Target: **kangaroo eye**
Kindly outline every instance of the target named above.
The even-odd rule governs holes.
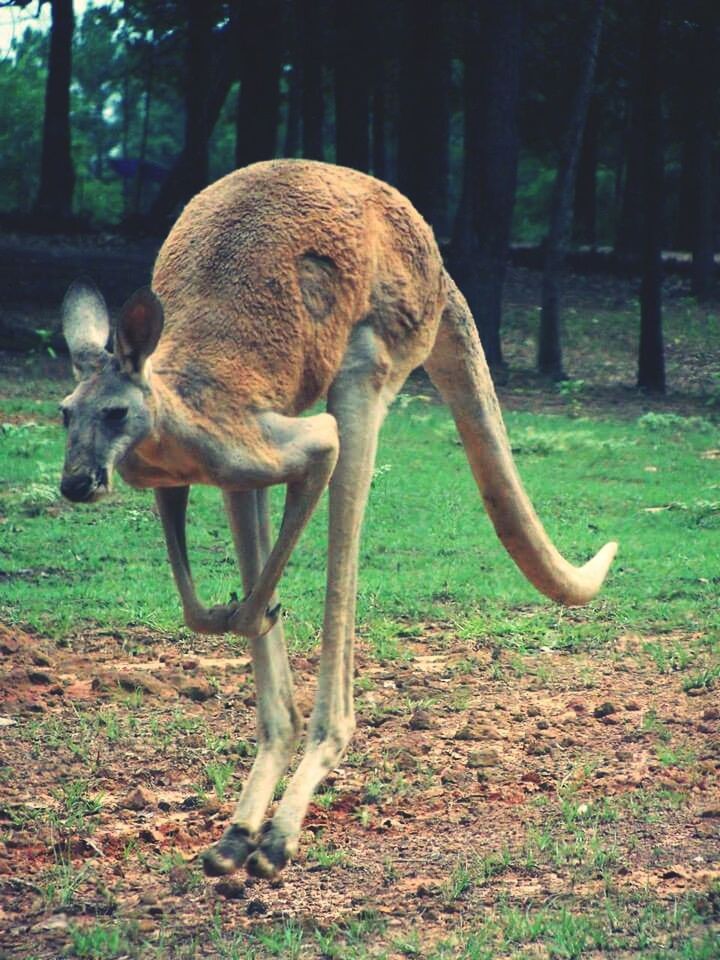
[[[127,417],[128,411],[128,407],[112,407],[104,410],[103,413],[104,420],[114,423],[118,423],[122,421]]]

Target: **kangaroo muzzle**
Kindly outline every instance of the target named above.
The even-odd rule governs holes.
[[[84,473],[73,474],[62,478],[60,489],[64,497],[73,502],[86,502],[96,499],[108,491],[108,474],[106,468],[100,467],[90,474]]]

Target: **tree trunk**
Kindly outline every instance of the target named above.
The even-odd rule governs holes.
[[[450,59],[444,36],[444,12],[441,0],[405,0],[404,11],[406,40],[401,62],[398,161],[399,188],[413,203],[440,236],[445,235],[448,229],[449,119]]]
[[[35,212],[44,218],[55,220],[63,220],[71,217],[75,175],[71,152],[70,107],[70,89],[72,66],[72,43],[74,28],[73,0],[51,0],[52,22],[45,100],[40,178],[40,183],[35,205]]]
[[[288,92],[287,119],[283,157],[296,157],[300,151],[301,143],[301,107],[302,85],[299,64],[295,58],[288,78],[289,88]]]
[[[701,302],[707,300],[711,293],[714,270],[713,208],[714,204],[713,175],[713,140],[717,122],[717,102],[718,72],[716,65],[719,15],[715,3],[701,4],[694,49],[696,69],[691,76],[694,90],[688,106],[691,112],[691,138],[694,173],[690,207],[691,215],[692,291]]]
[[[665,374],[662,320],[662,288],[663,176],[662,113],[659,67],[659,54],[661,23],[664,4],[659,0],[645,0],[643,7],[643,26],[639,49],[640,69],[638,96],[638,120],[642,165],[645,172],[641,187],[642,239],[642,276],[640,296],[641,314],[638,366],[638,387],[648,392],[665,393]]]
[[[599,122],[599,108],[596,98],[591,98],[586,120],[578,164],[575,189],[574,208],[575,237],[578,243],[595,248],[597,241],[597,178]]]
[[[323,69],[321,36],[322,28],[322,12],[318,0],[299,0],[299,24],[302,78],[302,99],[301,103],[303,140],[303,157],[310,159],[325,160],[323,135],[324,113]]]
[[[153,46],[149,46],[147,54],[148,58],[148,66],[144,102],[143,118],[137,171],[134,188],[133,216],[139,216],[142,208],[142,198],[144,182],[145,165],[147,157],[147,150],[149,135],[151,107],[154,78],[154,65],[155,51]]]
[[[207,183],[207,156],[208,142],[232,83],[236,76],[237,65],[235,20],[215,39],[209,55],[208,71],[213,61],[218,65],[212,75],[205,73],[202,78],[194,76],[197,85],[203,92],[202,110],[198,92],[193,90],[191,111],[189,101],[187,107],[185,142],[183,150],[162,184],[149,213],[148,219],[158,228],[163,229],[166,220],[180,204],[184,203]],[[192,58],[189,50],[186,64],[188,89],[199,59],[197,52],[200,47],[200,38],[195,38]],[[192,3],[202,7],[204,0],[192,0]]]
[[[365,172],[369,171],[369,123],[370,67],[368,54],[369,42],[368,18],[365,7],[356,0],[335,0],[336,51],[335,68],[335,112],[336,162]]]
[[[282,53],[281,9],[279,0],[246,0],[241,6],[242,28],[241,57],[241,86],[238,101],[236,146],[236,165],[240,167],[257,161],[271,159],[275,156],[280,104],[279,84]]]
[[[490,0],[474,0],[468,7],[464,87],[465,121],[463,188],[454,226],[449,260],[454,277],[467,299],[479,330],[489,365],[497,378],[504,369],[500,337],[503,289],[507,263],[515,195],[518,153],[518,137],[516,117],[519,95],[519,72],[522,41],[523,1],[519,0],[498,4]]]
[[[541,316],[538,349],[538,369],[541,374],[559,380],[564,378],[560,333],[560,287],[562,271],[571,233],[572,221],[572,204],[578,162],[584,129],[593,88],[604,10],[604,0],[594,0],[589,19],[582,52],[581,71],[573,100],[569,122],[558,163],[551,208],[549,232],[545,242]]]
[[[625,143],[625,173],[622,185],[621,203],[617,223],[614,248],[616,256],[622,261],[634,265],[639,262],[642,243],[640,223],[641,215],[640,211],[642,186],[645,174],[642,164],[642,146],[640,140],[640,123],[638,111],[637,95],[631,93],[627,108],[627,119],[624,139]],[[637,90],[640,82],[635,78],[630,84]]]
[[[376,68],[372,96],[372,171],[375,176],[383,180],[387,179],[386,112],[386,95],[384,65],[380,62]]]

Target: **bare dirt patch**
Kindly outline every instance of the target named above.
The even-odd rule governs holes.
[[[116,635],[98,632],[70,638],[64,646],[0,624],[0,942],[8,958],[65,956],[70,930],[107,917],[130,924],[147,943],[173,943],[169,957],[220,917],[226,929],[249,928],[288,918],[322,927],[370,914],[384,918],[389,937],[420,930],[425,944],[463,928],[498,902],[530,905],[568,896],[579,910],[613,890],[667,901],[691,891],[716,891],[720,872],[720,712],[712,686],[683,690],[681,675],[659,673],[642,638],[627,635],[603,653],[512,655],[458,639],[450,625],[439,623],[403,640],[409,659],[378,664],[360,642],[357,677],[358,728],[347,756],[310,809],[299,859],[272,885],[237,874],[237,882],[205,881],[194,858],[221,833],[253,757],[254,699],[248,655],[222,641],[175,639],[141,631]],[[299,702],[306,713],[312,700],[318,658],[314,655],[293,657]]]

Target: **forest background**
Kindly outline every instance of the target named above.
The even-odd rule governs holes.
[[[366,0],[117,0],[73,5],[72,0],[9,0],[0,11],[15,33],[0,64],[0,208],[6,229],[60,230],[116,227],[162,237],[188,197],[236,166],[277,156],[307,157],[345,164],[385,179],[406,193],[435,229],[450,268],[470,301],[495,377],[504,375],[501,332],[503,286],[510,248],[544,270],[537,364],[541,374],[564,378],[560,315],[562,267],[572,246],[585,253],[584,263],[640,276],[638,385],[649,392],[666,390],[661,308],[662,250],[686,251],[693,295],[704,301],[712,294],[718,204],[713,187],[717,172],[718,5],[710,0],[582,0],[573,4],[556,0]]]

